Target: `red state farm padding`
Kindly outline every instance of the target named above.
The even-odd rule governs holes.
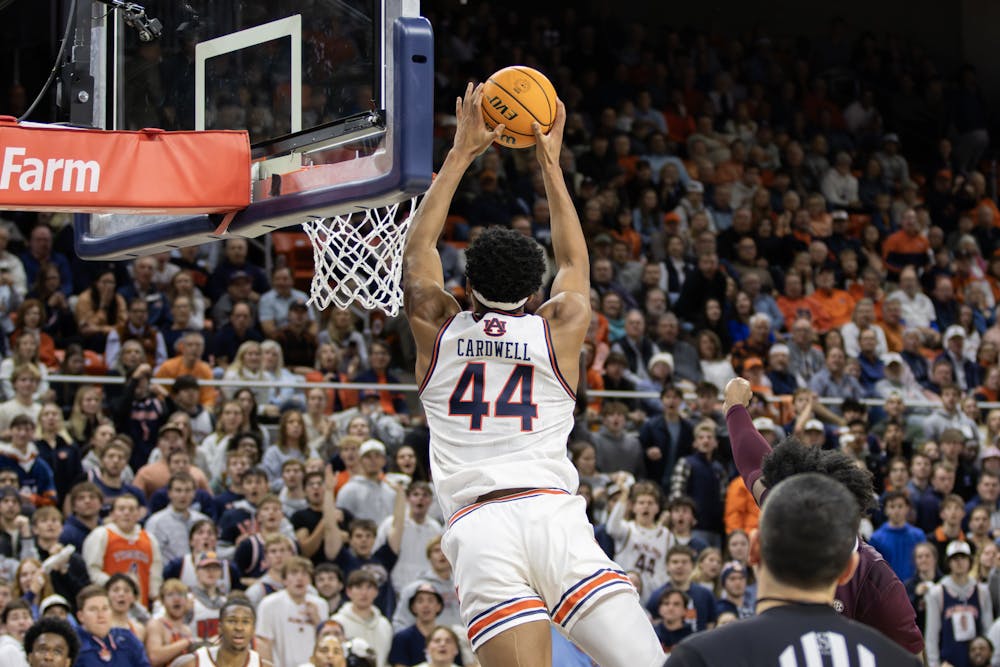
[[[19,125],[13,117],[0,116],[0,208],[9,210],[64,211],[96,213],[228,213],[247,207],[251,197],[249,136],[245,131],[191,131],[171,132],[155,129],[132,131],[83,130],[56,126],[31,124]]]

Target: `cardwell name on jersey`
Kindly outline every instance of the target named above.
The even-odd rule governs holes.
[[[8,146],[4,150],[0,175],[0,190],[18,189],[24,192],[42,191],[75,192],[98,192],[101,178],[101,166],[97,161],[68,158],[51,158],[44,160],[33,157],[24,157],[28,151],[24,147]]]
[[[489,357],[525,361],[532,361],[528,353],[528,343],[524,342],[483,340],[456,338],[456,356],[461,357]]]

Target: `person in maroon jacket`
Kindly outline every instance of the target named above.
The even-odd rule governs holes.
[[[746,486],[751,491],[759,506],[764,504],[768,489],[790,475],[806,472],[820,472],[831,476],[847,486],[855,495],[862,510],[872,505],[873,495],[870,473],[856,466],[848,457],[837,451],[826,451],[807,447],[792,436],[778,444],[774,450],[753,426],[751,417],[746,407],[753,394],[748,380],[735,377],[725,388],[724,410],[735,463]],[[836,589],[835,608],[846,616],[875,628],[914,654],[920,654],[924,647],[923,637],[916,624],[915,615],[903,585],[887,563],[875,549],[859,538],[858,543],[859,564],[852,578]]]

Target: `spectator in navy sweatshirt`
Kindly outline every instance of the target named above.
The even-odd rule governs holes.
[[[78,552],[82,554],[82,545],[85,538],[100,523],[100,513],[104,498],[100,488],[92,482],[88,481],[76,484],[69,492],[68,500],[71,513],[64,521],[63,528],[58,540],[60,544],[74,546]]]
[[[681,459],[675,467],[670,482],[670,499],[686,495],[694,499],[697,506],[696,518],[698,527],[693,534],[713,546],[720,546],[723,527],[724,499],[728,480],[723,466],[712,458],[717,448],[716,425],[714,421],[704,420],[695,427],[693,448],[696,452]]]

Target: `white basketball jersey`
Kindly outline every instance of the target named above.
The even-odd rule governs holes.
[[[547,322],[540,316],[489,311],[478,316],[471,312],[460,312],[445,323],[439,331],[430,365],[420,391],[430,433],[431,465],[437,496],[447,517],[488,492],[510,488],[559,488],[575,494],[580,479],[567,454],[567,439],[574,424],[575,395],[558,370]]]
[[[641,574],[643,589],[643,602],[668,580],[665,563],[669,530],[661,525],[648,528],[641,527],[633,521],[629,521],[627,538],[620,544],[616,543],[615,561],[624,571],[634,571]]]
[[[203,646],[195,652],[196,662],[195,667],[217,667],[216,659],[219,650],[218,646],[210,647]],[[259,653],[253,650],[249,650],[249,655],[244,667],[261,667],[261,662]]]

